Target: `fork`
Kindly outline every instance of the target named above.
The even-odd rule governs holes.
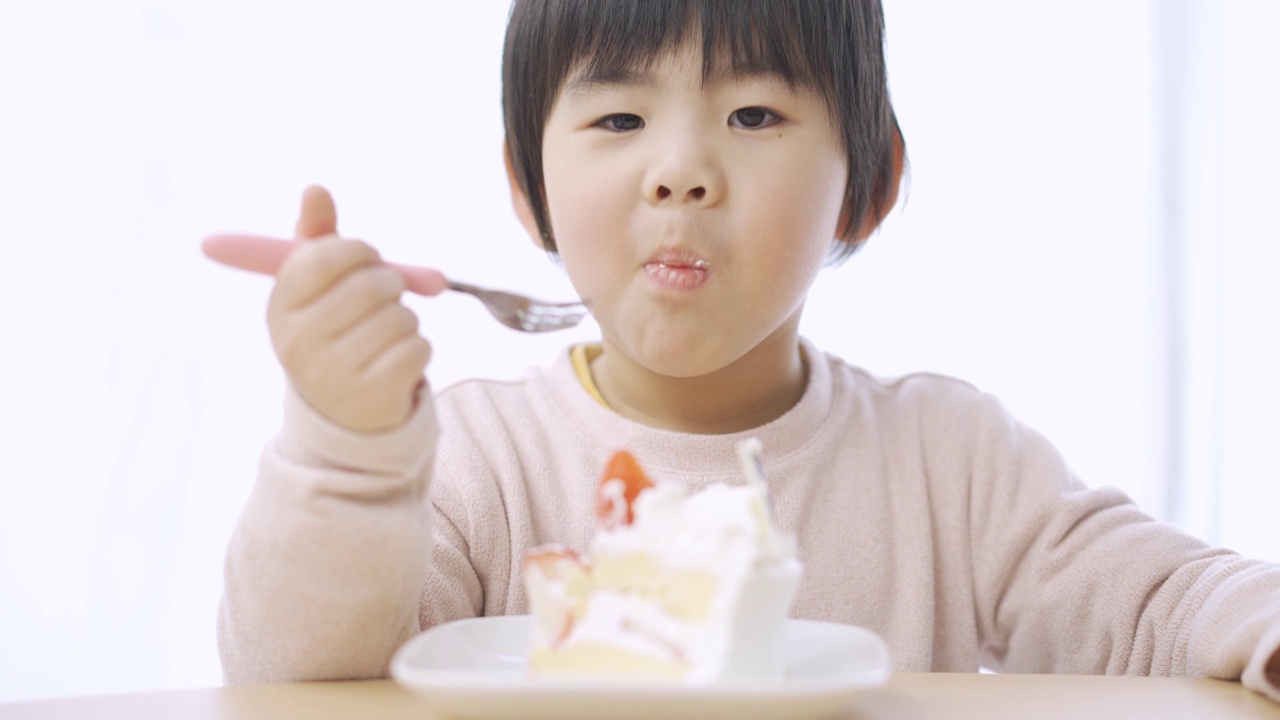
[[[471,295],[482,302],[491,315],[505,326],[524,332],[536,333],[566,329],[576,325],[588,315],[584,302],[548,303],[510,292],[489,289],[450,280],[436,269],[389,263],[384,264],[404,279],[408,291],[425,296],[436,296],[446,289]],[[242,234],[221,234],[207,237],[202,243],[202,251],[211,259],[233,267],[262,274],[275,275],[286,257],[303,241]]]

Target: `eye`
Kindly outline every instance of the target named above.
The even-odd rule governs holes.
[[[637,115],[626,113],[616,113],[605,116],[593,124],[596,127],[615,132],[627,132],[639,129],[644,126],[643,119]]]
[[[757,129],[768,127],[783,120],[777,113],[762,107],[748,107],[734,111],[730,117],[730,125],[750,129]]]

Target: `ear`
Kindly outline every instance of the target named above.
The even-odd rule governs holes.
[[[523,190],[516,175],[508,144],[504,137],[502,152],[511,194],[513,208],[521,224],[535,244],[542,249],[546,249],[543,241],[527,195]]]
[[[873,211],[868,213],[857,232],[850,241],[856,244],[864,242],[878,227],[896,203],[904,167],[904,141],[900,129],[894,124],[893,171],[884,199],[878,212]],[[852,218],[852,208],[846,205],[842,210],[838,222],[836,237],[845,238]]]

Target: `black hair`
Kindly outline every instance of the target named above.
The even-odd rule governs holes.
[[[719,72],[770,71],[794,85],[816,90],[830,108],[849,162],[845,201],[853,212],[848,232],[832,249],[832,261],[843,260],[857,250],[863,238],[857,236],[869,214],[879,219],[896,193],[895,152],[900,163],[905,153],[889,97],[883,49],[883,13],[879,0],[514,0],[507,29],[502,69],[504,117],[507,145],[517,182],[529,201],[545,249],[556,252],[543,191],[542,138],[553,104],[570,74],[581,70],[606,76],[650,64],[665,52],[682,44],[689,29],[700,31],[705,80]]]

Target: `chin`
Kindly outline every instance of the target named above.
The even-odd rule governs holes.
[[[678,313],[653,312],[646,307],[647,312],[637,312],[619,317],[605,317],[602,331],[606,325],[611,329],[605,333],[611,340],[611,344],[637,364],[651,372],[672,378],[694,378],[716,373],[740,360],[767,338],[767,333],[761,333],[761,328],[734,322],[718,315],[690,308]]]
[[[709,341],[704,332],[697,337],[665,339],[661,342],[647,341],[630,354],[633,360],[652,372],[672,378],[694,378],[709,375],[725,368],[741,356]]]
[[[707,376],[723,368],[725,366],[712,363],[698,364],[692,364],[686,360],[666,363],[641,362],[647,369],[656,374],[673,379],[694,379]]]

